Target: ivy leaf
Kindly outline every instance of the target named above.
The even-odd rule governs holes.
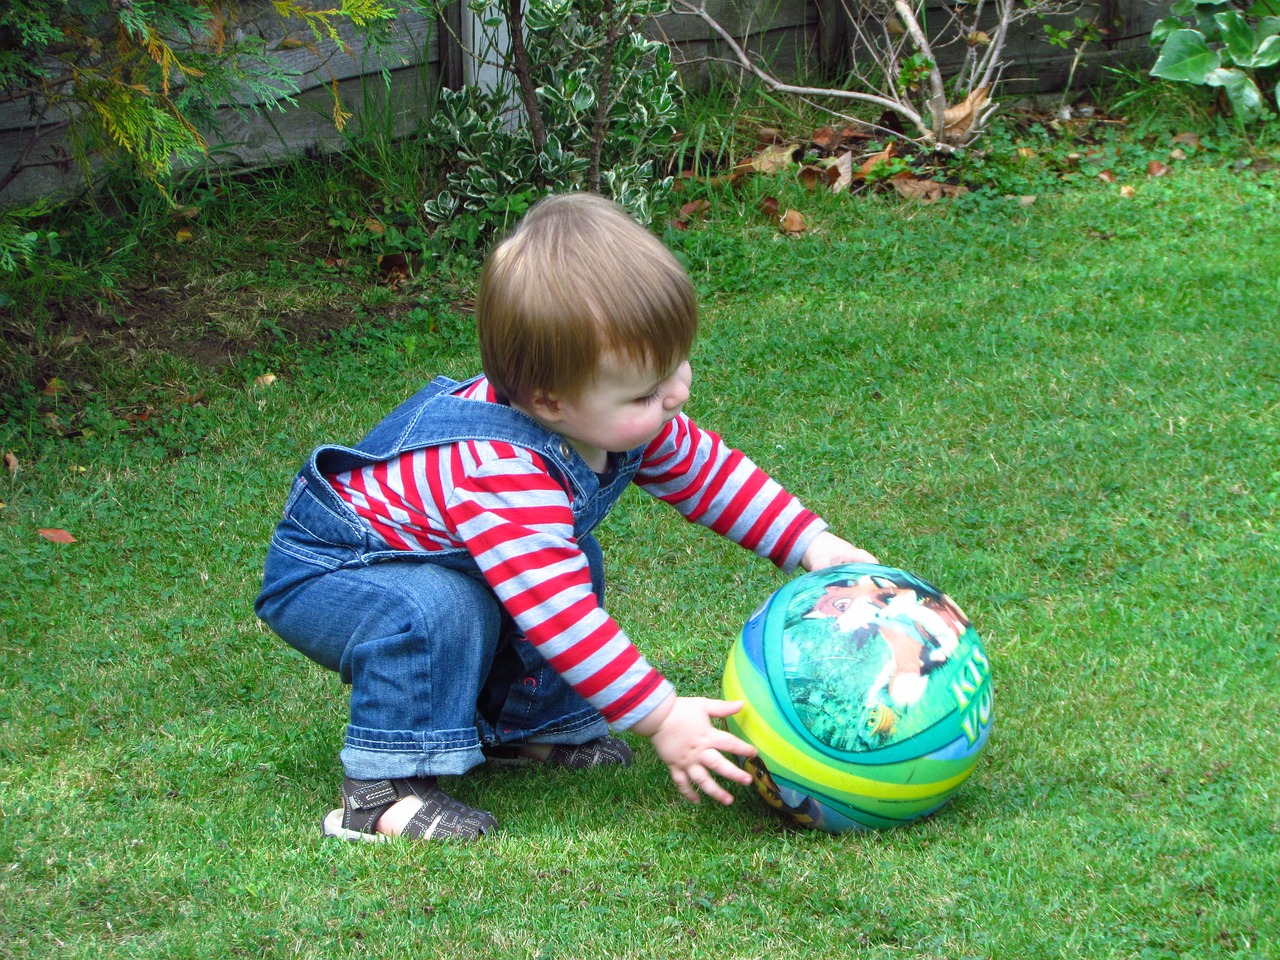
[[[1151,75],[1159,78],[1205,85],[1207,76],[1221,67],[1221,59],[1218,53],[1208,47],[1203,36],[1197,30],[1185,29],[1175,31],[1168,36],[1155,65],[1150,70]]]
[[[1205,78],[1204,83],[1211,86],[1224,88],[1235,112],[1241,120],[1252,120],[1267,112],[1267,107],[1260,91],[1253,80],[1239,70],[1227,68],[1221,68],[1210,72]]]
[[[1280,35],[1272,35],[1263,40],[1254,53],[1251,65],[1256,69],[1271,67],[1280,62]]]
[[[1232,10],[1215,14],[1214,20],[1220,28],[1227,53],[1236,65],[1248,67],[1253,65],[1255,41],[1254,33],[1247,22],[1238,12]]]
[[[1158,21],[1153,25],[1149,39],[1150,45],[1154,47],[1159,47],[1169,35],[1181,29],[1185,29],[1185,22],[1175,17],[1167,17]]]

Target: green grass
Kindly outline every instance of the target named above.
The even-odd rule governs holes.
[[[997,731],[975,775],[937,817],[892,833],[830,836],[790,830],[744,790],[731,808],[684,803],[647,747],[633,770],[596,775],[480,771],[448,784],[460,798],[494,811],[503,830],[475,846],[353,845],[321,840],[318,819],[336,801],[345,700],[341,684],[276,641],[251,613],[265,546],[296,464],[320,440],[351,440],[431,373],[468,374],[476,362],[465,336],[435,336],[423,313],[355,330],[320,350],[261,351],[212,374],[177,359],[139,375],[156,415],[139,423],[105,400],[75,421],[88,431],[58,440],[34,416],[0,426],[0,444],[23,465],[0,483],[0,957],[559,957],[1280,958],[1275,878],[1280,872],[1280,607],[1276,599],[1280,501],[1280,249],[1267,226],[1280,218],[1277,177],[1188,165],[1122,199],[1114,187],[1086,181],[1028,207],[989,196],[925,207],[873,196],[824,202],[769,182],[715,198],[708,225],[668,236],[706,298],[690,413],[744,448],[852,540],[940,585],[968,611],[993,659]],[[767,565],[639,496],[627,498],[604,527],[613,613],[686,694],[716,695],[725,652],[751,610],[786,579]],[[755,190],[804,208],[810,231],[787,240],[755,212]],[[36,530],[66,528],[78,542],[50,544]],[[281,378],[269,389],[252,382],[269,369]]]

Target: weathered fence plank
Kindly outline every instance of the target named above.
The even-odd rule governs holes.
[[[435,24],[417,13],[406,13],[390,28],[384,46],[369,46],[353,26],[340,29],[347,51],[327,41],[317,42],[301,24],[283,22],[268,3],[240,26],[264,36],[280,63],[296,75],[301,92],[283,110],[253,111],[254,104],[226,105],[209,137],[211,161],[228,166],[253,166],[274,162],[290,154],[341,149],[346,136],[334,126],[332,111],[335,88],[346,110],[353,114],[346,133],[358,132],[365,123],[396,133],[411,131],[427,110],[440,83],[454,87],[465,74],[459,48]],[[707,0],[710,13],[745,46],[768,57],[773,69],[783,78],[806,72],[810,77],[837,69],[850,56],[844,0]],[[1093,0],[1083,6],[1081,16],[1095,17],[1110,30],[1105,41],[1085,51],[1074,78],[1077,85],[1097,77],[1105,66],[1151,63],[1146,37],[1162,9],[1146,0]],[[1063,89],[1075,52],[1048,45],[1038,27],[1020,31],[1007,45],[1013,65],[1005,74],[1003,98]],[[697,17],[669,14],[646,26],[646,31],[671,43],[686,83],[694,88],[715,81],[726,53],[710,28]],[[73,192],[83,183],[83,175],[67,165],[29,169],[0,194],[0,206]],[[8,170],[38,131],[22,103],[0,106],[0,171]],[[45,136],[35,145],[32,157],[56,157],[65,147],[56,136]]]

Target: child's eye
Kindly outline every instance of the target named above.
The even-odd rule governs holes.
[[[635,402],[646,405],[655,402],[658,398],[660,394],[659,390],[655,389],[653,392],[645,396],[638,398]]]

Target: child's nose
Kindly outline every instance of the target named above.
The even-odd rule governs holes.
[[[665,410],[679,409],[689,398],[691,382],[691,370],[686,363],[670,381],[663,401]]]

